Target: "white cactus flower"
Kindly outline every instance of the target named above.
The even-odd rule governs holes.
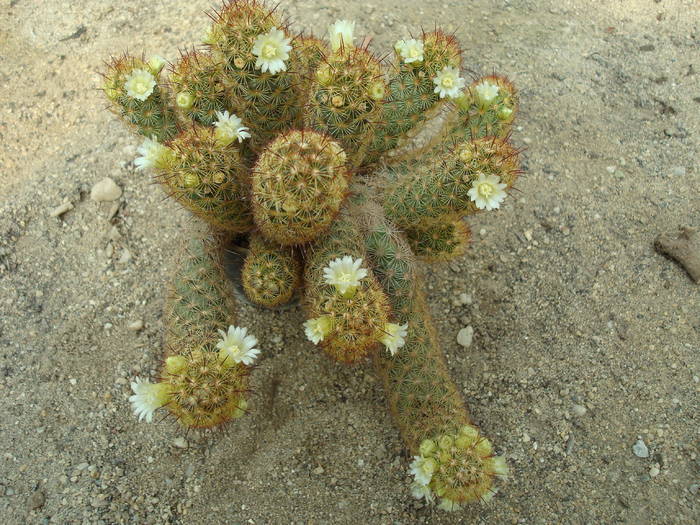
[[[487,106],[491,104],[498,96],[499,92],[499,87],[496,85],[484,80],[475,87],[478,99],[483,106]]]
[[[411,486],[411,492],[414,498],[420,499],[424,498],[427,502],[432,503],[434,500],[434,495],[431,489],[428,485],[423,485],[415,481]]]
[[[170,154],[171,150],[157,141],[156,136],[152,136],[149,140],[147,137],[137,151],[141,155],[135,159],[134,163],[137,170],[143,170],[154,167],[161,167],[164,162]]]
[[[424,59],[424,45],[422,41],[414,39],[410,39],[408,40],[400,40],[395,44],[395,48],[402,58],[404,63],[421,63]]]
[[[247,335],[247,328],[241,327],[229,326],[228,333],[218,329],[221,339],[216,345],[219,350],[219,356],[226,361],[224,362],[242,363],[249,366],[254,362],[261,350],[254,348],[258,341],[253,335]]]
[[[459,70],[450,66],[445,66],[437,75],[433,80],[435,86],[434,93],[438,93],[441,99],[446,97],[455,99],[461,95],[461,91],[465,85],[465,79],[460,77]]]
[[[231,114],[227,111],[221,112],[217,110],[216,115],[218,120],[213,124],[216,128],[215,134],[215,138],[224,145],[228,145],[237,139],[239,143],[245,139],[251,137],[251,135],[248,128],[242,125],[242,120],[234,114]]]
[[[152,73],[143,69],[134,69],[126,79],[124,86],[128,96],[141,101],[145,101],[153,92],[156,85],[156,80]]]
[[[332,49],[335,52],[342,48],[348,48],[353,46],[355,23],[355,21],[342,20],[338,20],[329,27],[329,37]]]
[[[354,259],[350,256],[345,256],[331,261],[328,266],[323,269],[325,283],[335,286],[340,293],[344,295],[349,292],[353,291],[360,283],[361,279],[365,278],[368,274],[367,269],[361,268],[362,262],[362,258]]]
[[[130,384],[134,395],[128,397],[135,415],[141,420],[145,420],[148,424],[152,422],[154,412],[168,402],[168,388],[166,384],[160,383],[153,384],[138,377]]]
[[[437,466],[435,461],[431,458],[425,458],[421,456],[414,456],[414,461],[411,462],[410,467],[410,472],[414,477],[415,482],[421,485],[427,486],[430,482]]]
[[[405,345],[405,338],[408,333],[408,324],[400,325],[393,323],[386,323],[384,330],[384,334],[380,340],[380,342],[386,346],[393,357],[399,349]]]
[[[332,321],[328,316],[320,316],[322,317],[307,320],[304,324],[305,334],[309,340],[316,344],[323,340],[330,332]]]
[[[258,35],[253,45],[252,52],[257,58],[255,66],[263,72],[269,72],[271,74],[275,74],[281,71],[286,71],[287,67],[285,62],[289,59],[289,53],[292,49],[291,43],[291,39],[286,37],[285,33],[274,26],[268,33]]]
[[[485,209],[488,211],[499,208],[501,202],[505,199],[506,195],[505,189],[507,185],[500,182],[500,177],[496,175],[487,175],[480,173],[478,179],[472,183],[472,187],[467,193],[478,209]]]

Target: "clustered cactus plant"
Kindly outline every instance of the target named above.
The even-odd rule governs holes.
[[[249,301],[267,309],[281,306],[300,293],[307,316],[304,332],[332,358],[344,363],[363,363],[371,357],[385,388],[391,413],[412,456],[413,494],[453,511],[465,503],[490,500],[496,491],[495,479],[507,477],[507,466],[470,418],[462,396],[451,379],[427,305],[417,260],[442,261],[462,255],[471,239],[464,217],[499,207],[518,176],[518,150],[508,142],[518,103],[514,86],[504,76],[485,76],[467,84],[461,73],[462,53],[456,38],[437,29],[396,43],[393,60],[380,60],[365,46],[355,46],[353,22],[339,21],[330,27],[327,41],[293,32],[276,11],[258,0],[229,0],[214,14],[202,48],[184,53],[164,71],[166,60],[125,55],[111,60],[104,75],[104,92],[116,114],[144,138],[136,169],[150,169],[167,194],[209,225],[210,236],[190,241],[170,287],[165,315],[165,360],[157,383],[135,379],[131,401],[137,416],[150,422],[156,409],[165,408],[183,427],[206,428],[224,424],[248,411],[248,376],[258,352],[257,339],[235,324],[235,300],[224,269],[226,249],[248,247],[239,280]]]

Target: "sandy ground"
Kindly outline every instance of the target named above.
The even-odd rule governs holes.
[[[674,524],[700,522],[699,488],[700,289],[679,266],[653,251],[655,235],[682,225],[700,227],[700,177],[698,170],[700,119],[700,12],[696,0],[521,0],[340,2],[287,1],[283,7],[298,27],[321,28],[339,18],[354,18],[380,52],[421,26],[437,24],[457,33],[473,71],[507,73],[522,90],[522,110],[514,142],[528,148],[523,160],[526,175],[503,211],[481,215],[471,223],[477,238],[468,256],[428,271],[431,301],[453,375],[468,400],[475,419],[509,462],[515,474],[490,506],[477,506],[449,515],[410,499],[406,455],[370,366],[350,368],[332,363],[303,338],[301,311],[269,314],[242,307],[241,321],[258,334],[265,355],[254,379],[257,391],[252,414],[223,433],[183,436],[173,423],[139,424],[130,412],[128,382],[136,375],[154,375],[159,365],[164,282],[190,219],[142,174],[133,173],[137,140],[104,109],[97,72],[104,58],[128,48],[176,58],[178,49],[198,40],[206,25],[209,0],[183,2],[2,0],[0,10],[0,495],[0,523],[38,523],[306,523]],[[89,200],[90,187],[107,175],[124,189],[118,207]],[[457,330],[469,324],[476,330],[473,344],[465,349],[456,343]],[[647,445],[648,458],[636,457],[632,448],[639,438]],[[50,213],[65,202],[73,208],[58,218]],[[127,328],[139,320],[145,324],[140,331]]]

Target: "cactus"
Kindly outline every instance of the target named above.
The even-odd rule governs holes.
[[[138,413],[150,420],[154,411],[164,406],[184,428],[203,428],[217,426],[243,415],[248,406],[247,401],[249,366],[258,351],[252,348],[257,342],[242,329],[232,326],[235,304],[227,286],[216,243],[211,240],[194,239],[188,245],[179,268],[173,278],[165,313],[165,359],[159,383],[154,384],[138,381],[133,384],[135,395],[130,398]]]
[[[111,60],[107,65],[107,70],[103,75],[104,79],[103,90],[113,112],[119,116],[140,134],[148,138],[154,137],[161,142],[173,137],[176,132],[176,119],[175,112],[169,104],[167,92],[164,92],[161,80],[161,71],[165,63],[161,58],[155,57],[148,62],[129,55],[125,54]]]
[[[398,323],[407,323],[408,329],[405,345],[400,352],[392,355],[382,352],[375,354],[375,365],[387,393],[391,412],[411,453],[415,454],[412,470],[416,480],[413,487],[414,495],[432,501],[435,495],[441,498],[441,507],[454,511],[460,504],[476,501],[489,501],[495,492],[494,478],[507,476],[507,468],[503,459],[494,456],[491,444],[471,422],[464,401],[450,377],[425,300],[420,278],[411,257],[411,250],[389,224],[375,214],[367,226],[366,245],[375,268],[397,314]]]
[[[246,296],[254,303],[265,308],[275,308],[290,301],[301,283],[301,264],[297,255],[293,253],[290,249],[276,246],[259,234],[252,234],[250,238],[250,246],[242,271],[242,283]]]
[[[252,183],[254,216],[257,225],[267,237],[285,246],[305,243],[312,240],[321,232],[328,227],[339,211],[347,192],[349,174],[346,168],[346,154],[338,143],[317,132],[301,130],[281,135],[262,152],[254,169]]]
[[[214,128],[194,124],[168,143],[169,159],[156,169],[156,177],[170,195],[177,201],[218,230],[236,233],[244,233],[252,228],[252,216],[247,194],[248,178],[239,151],[234,147],[227,145],[220,140]]]
[[[189,244],[182,264],[172,281],[165,312],[165,360],[157,384],[135,379],[131,401],[137,416],[148,421],[163,407],[185,428],[214,427],[236,418],[246,411],[251,366],[259,353],[256,339],[235,323],[235,304],[223,262],[226,249],[247,250],[239,277],[246,297],[256,306],[274,309],[300,295],[306,316],[303,331],[332,360],[359,365],[371,359],[384,385],[392,415],[412,457],[413,494],[453,511],[472,501],[488,501],[496,491],[496,479],[506,477],[507,466],[473,422],[446,365],[426,301],[418,261],[431,263],[458,257],[468,249],[470,234],[466,219],[476,213],[500,208],[519,175],[518,150],[510,142],[519,100],[514,85],[503,76],[485,76],[466,85],[458,39],[438,29],[395,43],[393,60],[379,60],[366,44],[356,45],[354,22],[335,21],[326,40],[295,32],[276,11],[259,0],[228,0],[213,14],[203,50],[186,51],[164,72],[164,59],[143,60],[126,54],[108,63],[103,88],[114,112],[145,139],[135,163],[138,170],[150,169],[164,191],[205,224],[209,240],[196,239]]]

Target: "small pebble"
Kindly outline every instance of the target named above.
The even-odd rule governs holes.
[[[319,466],[312,470],[313,474],[319,475],[324,473],[324,470],[322,466]]]
[[[637,457],[644,458],[649,458],[649,452],[647,446],[643,440],[639,439],[632,447],[633,452]]]
[[[92,200],[99,202],[113,201],[119,198],[122,194],[122,190],[110,177],[106,177],[93,185],[90,196]]]
[[[53,217],[58,217],[71,210],[74,208],[73,204],[69,202],[60,205],[55,208],[50,212],[50,216]]]
[[[125,248],[122,252],[122,253],[118,261],[119,264],[127,264],[131,259],[131,254],[129,250]]]
[[[682,166],[675,166],[677,167],[673,167],[671,171],[672,175],[677,176],[685,176],[686,174],[686,168]]]
[[[472,344],[474,331],[473,327],[471,325],[461,329],[458,333],[457,340],[458,344],[466,348]]]
[[[458,298],[461,305],[471,305],[472,303],[472,296],[466,293],[460,293]]]
[[[613,174],[614,174],[616,170],[616,166],[607,166],[606,169],[608,173]]]
[[[572,410],[573,414],[578,417],[581,417],[586,414],[587,410],[585,406],[576,404],[572,406]]]
[[[649,471],[649,475],[652,479],[653,478],[659,475],[660,471],[660,469],[656,466],[652,466]]]
[[[188,447],[188,443],[185,438],[181,437],[179,437],[173,440],[173,444],[176,448],[185,449]]]
[[[127,328],[132,331],[139,331],[143,329],[144,325],[143,321],[139,319],[130,323]]]

